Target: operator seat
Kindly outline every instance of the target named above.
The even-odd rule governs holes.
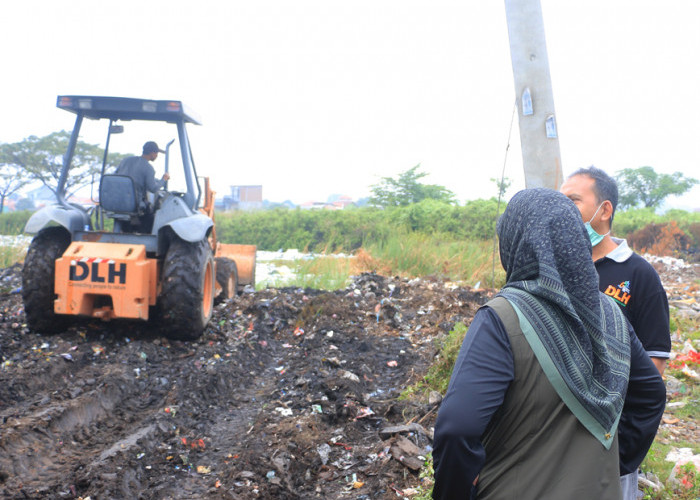
[[[138,200],[134,183],[132,177],[121,175],[103,175],[100,185],[99,193],[100,205],[106,216],[114,220],[114,232],[132,232],[132,227],[137,227],[139,224],[139,218],[144,212],[143,203]]]

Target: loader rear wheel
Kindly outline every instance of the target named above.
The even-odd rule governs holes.
[[[163,265],[161,294],[159,300],[160,317],[165,335],[171,339],[194,340],[201,336],[212,315],[214,292],[214,261],[211,248],[206,240],[194,243],[190,243],[177,239],[170,244]]]
[[[216,279],[218,284],[222,287],[222,291],[217,298],[217,303],[235,297],[238,286],[238,273],[235,261],[225,257],[219,257],[215,259],[216,265]]]
[[[69,318],[63,315],[54,314],[55,286],[55,260],[62,255],[70,244],[69,234],[61,228],[52,228],[40,232],[33,239],[28,249],[22,273],[22,295],[27,323],[30,329],[38,332],[47,334],[60,332],[66,328],[69,323]]]

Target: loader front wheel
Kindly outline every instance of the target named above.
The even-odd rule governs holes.
[[[214,261],[211,248],[206,240],[194,243],[175,239],[169,247],[163,265],[161,293],[158,306],[164,334],[169,338],[184,340],[195,340],[201,336],[212,315],[214,294]]]
[[[238,275],[236,262],[226,257],[219,257],[215,259],[216,265],[216,279],[218,284],[222,287],[222,291],[217,297],[217,302],[221,302],[232,298],[236,296],[238,285]]]
[[[70,243],[70,235],[61,228],[51,228],[42,231],[34,237],[28,249],[22,272],[22,296],[27,324],[30,329],[45,334],[55,333],[65,330],[69,322],[68,316],[54,314],[55,286],[55,262],[65,251]]]

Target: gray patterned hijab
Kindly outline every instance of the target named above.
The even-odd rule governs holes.
[[[548,189],[527,189],[515,194],[496,226],[500,242],[500,258],[506,273],[507,283],[499,294],[509,301],[518,315],[523,332],[548,378],[563,401],[582,424],[608,449],[611,445],[622,410],[629,377],[630,361],[630,339],[625,319],[618,307],[598,290],[599,279],[591,257],[591,246],[579,212],[573,203],[561,193]]]

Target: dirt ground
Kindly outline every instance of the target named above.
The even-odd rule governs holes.
[[[401,391],[424,375],[436,355],[435,338],[448,332],[456,322],[469,323],[477,308],[492,294],[430,279],[411,280],[368,274],[357,276],[349,287],[336,293],[286,288],[247,293],[217,306],[213,320],[197,342],[168,341],[153,324],[141,323],[79,321],[64,333],[44,337],[26,330],[20,294],[20,265],[0,270],[0,498],[166,499],[175,498],[384,499],[410,496],[420,481],[418,470],[427,452],[439,402],[431,398],[398,399]],[[671,306],[688,315],[699,315],[698,264],[688,266],[668,258],[653,262],[668,290]],[[700,428],[695,421],[664,418],[663,428],[672,427],[671,438],[700,439]]]
[[[295,289],[271,289],[245,294],[217,306],[213,320],[200,340],[193,342],[170,341],[147,323],[80,321],[64,333],[45,337],[26,330],[20,295],[20,265],[0,271],[0,497],[5,498],[161,499],[170,498],[280,499],[333,498],[374,499],[407,496],[420,481],[417,470],[428,450],[438,402],[430,399],[398,400],[401,391],[424,375],[437,352],[434,339],[461,321],[468,322],[489,295],[429,279],[409,280],[363,273],[347,289],[333,293]]]

